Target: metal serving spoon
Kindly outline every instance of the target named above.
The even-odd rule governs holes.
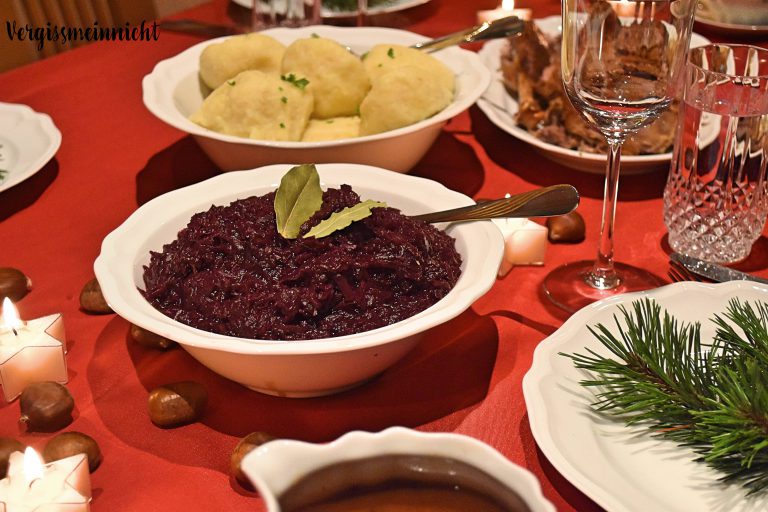
[[[444,36],[412,45],[412,47],[429,52],[433,52],[453,45],[504,37],[516,34],[522,30],[524,22],[515,16],[510,16],[481,24]],[[232,26],[215,24],[189,19],[180,19],[178,20],[165,20],[159,23],[159,29],[185,33],[189,33],[206,37],[217,37],[245,33],[244,29]]]
[[[464,43],[494,39],[519,34],[523,29],[524,25],[524,21],[515,16],[510,16],[486,22],[451,34],[430,40],[412,45],[411,47],[428,52],[433,52],[451,46]]]
[[[511,217],[547,217],[567,214],[574,210],[579,204],[579,193],[572,185],[560,184],[510,196],[502,199],[481,202],[477,204],[443,211],[413,216],[413,218],[430,223],[467,221]]]

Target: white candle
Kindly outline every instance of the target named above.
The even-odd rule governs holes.
[[[516,265],[543,265],[547,246],[547,228],[527,219],[493,219],[494,224],[500,229],[505,240],[505,247],[504,256],[498,273],[499,277],[503,277]]]
[[[627,0],[618,0],[614,1],[610,1],[609,3],[614,10],[617,15],[621,17],[635,17],[637,7],[640,6],[641,10],[644,6],[642,3],[638,4],[633,1],[631,2]],[[642,17],[642,11],[639,16]]]
[[[494,20],[510,16],[516,16],[522,20],[531,20],[531,9],[523,8],[514,9],[515,0],[502,0],[502,3],[499,8],[491,10],[482,10],[477,13],[477,22],[480,23],[490,22]]]
[[[0,382],[6,402],[17,398],[26,386],[33,383],[47,381],[55,381],[63,384],[67,382],[67,373],[65,357],[65,335],[63,322],[60,314],[51,315],[26,322],[21,321],[15,307],[9,299],[5,298],[3,302],[3,319],[0,325]]]
[[[0,481],[0,510],[7,512],[88,512],[91,496],[90,477],[86,454],[79,454],[43,465],[39,455],[31,448],[27,448],[26,453],[16,452],[12,453],[9,458],[8,476]]]

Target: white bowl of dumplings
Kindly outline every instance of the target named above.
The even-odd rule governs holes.
[[[143,80],[143,99],[146,107],[161,120],[193,136],[206,153],[224,172],[278,163],[318,163],[347,162],[377,166],[406,173],[423,157],[449,119],[467,109],[480,97],[490,83],[490,73],[475,53],[454,46],[431,54],[408,47],[427,38],[411,32],[389,28],[312,26],[300,28],[275,28],[251,34],[214,39],[196,45],[171,58],[161,61]]]

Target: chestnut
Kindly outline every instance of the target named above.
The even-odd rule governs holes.
[[[72,422],[71,414],[74,408],[74,400],[66,387],[56,382],[47,381],[32,384],[26,387],[20,395],[20,405],[21,415],[20,420],[26,424],[29,431],[52,432],[61,429]]]
[[[133,341],[145,347],[164,351],[174,347],[178,344],[177,343],[169,339],[156,334],[143,328],[133,324],[131,324],[130,331],[130,336]]]
[[[567,214],[548,218],[546,224],[549,230],[548,239],[554,243],[577,243],[583,241],[585,237],[585,223],[583,218],[577,211],[573,211]]]
[[[75,431],[71,431],[58,434],[49,440],[45,446],[43,452],[43,458],[48,463],[74,455],[82,453],[87,456],[89,470],[91,473],[97,469],[101,462],[102,456],[99,446],[93,438],[83,433]]]
[[[163,428],[168,428],[180,426],[195,422],[203,415],[207,402],[207,392],[201,384],[193,381],[184,381],[162,385],[151,391],[148,398],[148,410],[151,421],[156,425]]]
[[[11,301],[16,302],[22,299],[32,289],[32,282],[23,272],[15,268],[9,267],[0,267],[0,301],[7,296]]]
[[[12,453],[18,451],[23,453],[26,447],[22,443],[15,439],[7,437],[0,437],[0,479],[4,478],[7,473],[9,458]]]
[[[241,465],[242,459],[250,452],[256,448],[276,438],[265,432],[258,431],[249,434],[240,440],[231,454],[230,463],[230,473],[241,486],[247,490],[254,491],[255,489],[248,478],[242,470]]]
[[[99,284],[97,279],[93,278],[85,284],[80,295],[80,303],[82,310],[89,313],[98,314],[105,314],[112,313],[113,311],[104,298]]]

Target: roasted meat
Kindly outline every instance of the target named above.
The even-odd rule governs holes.
[[[518,101],[517,123],[542,141],[570,149],[591,152],[606,152],[607,147],[603,136],[586,121],[573,106],[565,94],[560,74],[560,37],[548,37],[532,22],[527,22],[521,34],[509,38],[507,46],[501,57],[501,66],[505,87]],[[616,34],[609,47],[602,51],[622,55],[621,63],[616,59],[616,76],[658,76],[666,71],[661,68],[667,64],[660,52],[664,46],[661,38],[668,36],[656,25],[648,21],[621,28],[612,10],[608,9],[601,18],[599,11],[595,14],[606,30],[614,30]],[[655,122],[629,138],[624,145],[622,152],[629,155],[662,153],[670,150],[673,143],[676,114],[676,107],[664,112]],[[608,76],[602,86],[611,88],[609,76],[614,73],[605,73],[603,67],[603,74]]]

